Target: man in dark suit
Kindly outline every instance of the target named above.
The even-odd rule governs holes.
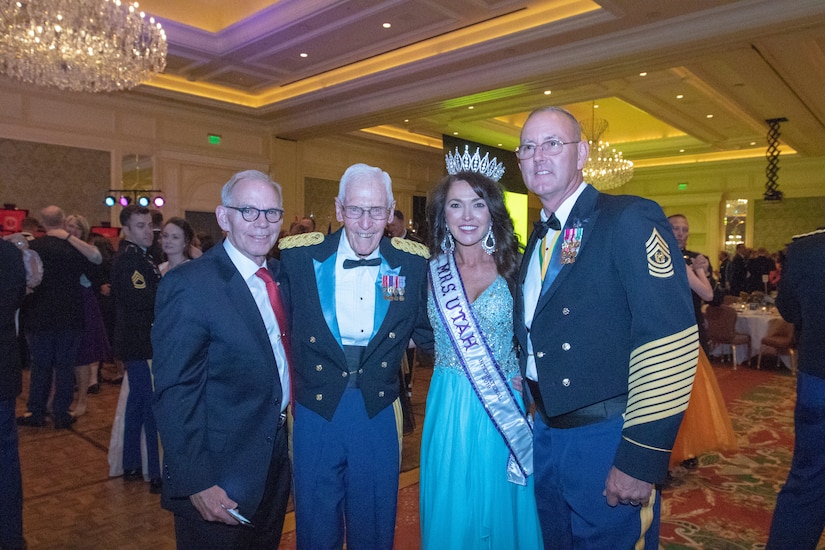
[[[748,251],[746,245],[741,243],[736,246],[736,252],[731,262],[729,273],[729,286],[731,295],[737,296],[742,292],[746,291],[746,286],[748,270],[747,263],[747,255]]]
[[[384,238],[384,229],[394,209],[390,176],[380,169],[357,163],[345,170],[335,202],[337,219],[345,226],[332,235],[311,233],[285,238],[281,243],[284,284],[288,289],[291,307],[295,412],[293,438],[297,548],[341,548],[345,542],[352,549],[390,549],[393,545],[400,459],[400,419],[398,369],[411,336],[418,345],[432,346],[432,334],[426,314],[427,247],[407,240]]]
[[[670,451],[688,402],[698,354],[697,331],[684,263],[670,227],[659,205],[639,197],[604,195],[583,181],[582,169],[590,151],[575,117],[560,108],[535,110],[525,121],[517,154],[526,186],[541,199],[543,220],[530,237],[520,271],[515,302],[515,332],[520,350],[520,367],[538,412],[534,430],[535,494],[546,548],[630,548],[643,541],[646,548],[658,545],[659,492],[654,485],[666,479]]]
[[[283,338],[287,323],[277,305],[279,264],[265,257],[278,238],[283,218],[281,187],[265,174],[251,170],[235,174],[223,187],[221,205],[216,208],[217,221],[227,236],[223,243],[210,248],[203,256],[170,270],[160,282],[152,338],[154,352],[155,411],[164,451],[162,506],[174,513],[178,548],[278,548],[290,489],[291,473],[287,448],[286,410],[290,393],[287,344]],[[241,526],[234,512],[252,522]]]
[[[27,297],[21,313],[32,357],[31,379],[27,407],[29,413],[16,419],[19,425],[34,426],[44,426],[48,399],[53,377],[55,390],[52,408],[52,415],[55,429],[70,429],[75,419],[69,412],[74,390],[74,361],[84,326],[83,305],[80,287],[80,276],[92,269],[92,265],[74,244],[82,242],[65,231],[63,224],[65,216],[62,208],[52,205],[41,210],[41,218],[46,235],[31,242],[29,247],[40,255],[43,266],[43,278],[33,294]]]
[[[25,548],[22,525],[22,509],[23,499],[17,428],[15,420],[15,402],[22,389],[21,361],[18,346],[17,331],[15,321],[15,313],[21,305],[26,290],[26,274],[21,250],[10,242],[0,239],[0,358],[0,410],[0,496],[0,548],[13,550]]]
[[[801,237],[788,246],[775,304],[783,318],[795,325],[798,338],[798,366],[794,453],[787,481],[779,493],[767,545],[767,550],[794,549],[803,550],[816,548],[825,527],[825,453],[822,446],[825,441],[825,228]]]

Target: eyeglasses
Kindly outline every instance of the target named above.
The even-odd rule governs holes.
[[[253,207],[242,207],[226,206],[225,207],[239,211],[245,221],[252,222],[257,221],[261,213],[263,213],[267,222],[272,223],[276,223],[282,220],[284,212],[285,210],[274,208],[263,210]]]
[[[344,216],[349,219],[360,219],[366,211],[368,213],[370,218],[374,220],[381,220],[388,219],[389,213],[389,208],[375,206],[375,207],[362,208],[357,206],[344,206],[343,208]]]
[[[554,156],[561,153],[564,145],[578,143],[580,142],[580,140],[565,142],[555,139],[550,139],[537,146],[536,144],[523,144],[516,148],[516,156],[521,160],[532,158],[535,154],[537,148],[540,148],[544,156]]]

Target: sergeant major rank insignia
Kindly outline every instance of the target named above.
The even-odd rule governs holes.
[[[653,228],[651,235],[646,243],[646,251],[648,267],[648,271],[651,276],[659,278],[667,278],[674,275],[674,271],[671,254],[667,243],[661,236],[657,229]]]

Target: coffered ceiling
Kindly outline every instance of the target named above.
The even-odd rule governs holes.
[[[299,139],[360,131],[425,146],[440,147],[442,133],[510,149],[517,145],[519,129],[528,112],[539,105],[564,105],[582,120],[595,116],[610,122],[605,138],[640,166],[765,156],[767,119],[788,118],[781,126],[782,153],[825,157],[825,0],[356,0],[244,0],[143,0],[140,7],[161,21],[169,39],[169,56],[165,73],[133,92],[245,114],[267,123],[278,138]]]

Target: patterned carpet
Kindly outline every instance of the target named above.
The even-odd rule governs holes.
[[[793,409],[795,401],[795,378],[785,369],[764,369],[759,371],[742,366],[736,370],[715,363],[713,369],[727,404],[741,450],[731,454],[708,453],[700,457],[698,468],[690,470],[678,466],[672,473],[674,478],[664,490],[660,548],[664,550],[699,549],[708,550],[764,550],[777,493],[786,478],[793,449]],[[402,474],[395,542],[396,549],[403,550],[420,548],[417,473],[416,468]],[[284,533],[281,549],[294,548],[294,533]],[[817,548],[825,550],[825,536]]]
[[[746,368],[735,370],[716,367],[714,371],[726,400],[740,449],[736,454],[709,453],[701,456],[698,469],[689,470],[679,467],[673,473],[673,480],[663,493],[663,509],[661,527],[661,547],[667,550],[685,549],[763,549],[766,541],[778,491],[786,478],[791,459],[793,446],[793,409],[795,401],[795,378],[787,370],[757,371]],[[818,546],[825,549],[825,537]]]

